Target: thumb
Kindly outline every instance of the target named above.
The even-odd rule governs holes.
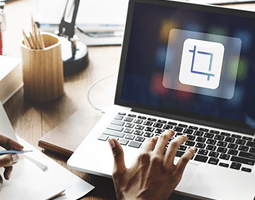
[[[118,175],[116,176],[124,174],[126,170],[126,168],[124,160],[124,154],[123,150],[121,146],[117,140],[113,138],[109,138],[108,141],[109,144],[112,150],[112,152],[114,159],[114,163],[113,176]]]

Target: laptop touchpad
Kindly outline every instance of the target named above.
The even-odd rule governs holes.
[[[176,188],[177,191],[180,190],[182,191],[189,186],[190,183],[199,165],[197,164],[196,164],[189,162],[186,167],[183,174],[182,178],[180,182]],[[176,161],[175,163],[177,163]]]

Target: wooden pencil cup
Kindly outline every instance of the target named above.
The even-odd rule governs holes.
[[[64,83],[63,67],[63,63],[61,55],[61,44],[59,39],[56,35],[48,33],[42,33],[43,38],[45,47],[44,49],[30,49],[24,44],[24,40],[21,41],[22,63],[23,73],[24,89],[24,93],[25,97],[36,102],[45,102],[53,100],[61,97],[64,93],[63,83]]]

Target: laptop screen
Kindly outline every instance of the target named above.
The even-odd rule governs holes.
[[[181,117],[185,117],[197,120],[213,122],[221,127],[226,125],[233,130],[241,130],[247,132],[254,132],[255,124],[255,14],[251,12],[201,5],[170,1],[153,1],[131,0],[128,14],[120,69],[115,103],[117,104],[150,111],[154,111]]]

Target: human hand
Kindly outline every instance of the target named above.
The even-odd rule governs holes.
[[[11,173],[12,169],[13,169],[12,165],[16,164],[18,162],[19,158],[20,157],[16,154],[7,154],[3,155],[0,155],[0,168],[3,167],[5,168],[4,173],[4,178],[7,180],[9,180]],[[23,148],[24,147],[15,141],[1,134],[0,135],[0,146],[7,150],[12,150],[10,149],[17,150],[22,150]],[[0,185],[2,185],[3,181],[3,179],[1,175],[0,176]]]
[[[167,200],[170,196],[180,181],[184,170],[188,162],[193,156],[195,152],[195,148],[189,148],[181,157],[176,165],[173,163],[178,147],[184,142],[188,140],[187,136],[179,136],[170,142],[166,152],[165,151],[168,142],[174,135],[174,131],[170,130],[165,132],[159,137],[150,138],[146,140],[146,144],[143,146],[141,154],[130,168],[126,168],[124,161],[124,153],[120,144],[113,138],[107,139],[112,149],[114,160],[113,178],[116,194],[118,200],[127,199],[132,199],[153,200],[158,199],[163,200]]]

